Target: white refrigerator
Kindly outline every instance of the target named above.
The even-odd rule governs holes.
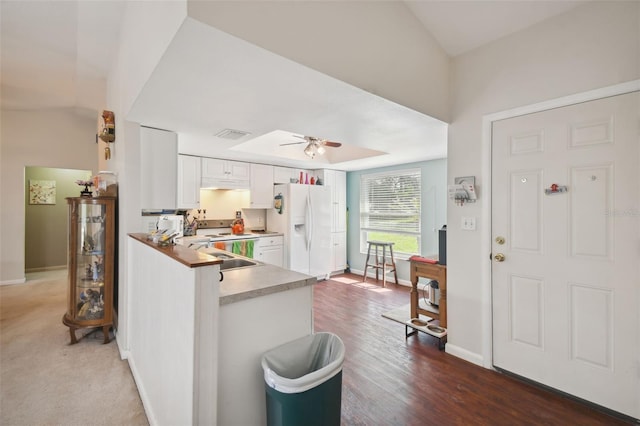
[[[267,212],[267,230],[284,233],[284,267],[288,269],[320,278],[326,278],[331,271],[331,199],[330,188],[325,186],[300,184],[275,184],[274,189],[274,196],[282,196],[282,209],[271,208]]]

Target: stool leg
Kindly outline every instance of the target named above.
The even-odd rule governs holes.
[[[369,265],[371,250],[371,244],[368,244],[367,257],[366,259],[364,273],[363,278],[363,282],[366,282],[367,274],[367,269]]]
[[[382,256],[382,273],[383,287],[386,287],[386,272],[387,274],[386,267],[387,263],[386,262],[386,245],[383,245],[382,248],[383,255]]]
[[[379,253],[378,249],[379,247],[376,243],[375,247],[376,265],[376,281],[380,280],[379,279]]]
[[[395,280],[395,284],[398,285],[398,279],[397,275],[396,266],[394,258],[393,250],[393,246],[390,246],[390,250],[391,262],[393,269]]]

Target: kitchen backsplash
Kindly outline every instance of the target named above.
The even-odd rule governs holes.
[[[266,212],[264,209],[249,209],[250,199],[250,194],[248,190],[222,190],[200,190],[200,214],[197,209],[189,210],[190,218],[209,219],[234,219],[236,210],[242,210],[246,228],[250,229],[265,228]]]

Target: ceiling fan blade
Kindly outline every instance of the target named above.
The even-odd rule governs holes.
[[[301,144],[307,143],[306,141],[302,141],[300,142],[296,142],[280,144],[280,146],[296,145]]]
[[[325,140],[324,142],[323,140],[323,145],[330,147],[336,147],[336,148],[341,146],[342,144],[343,143],[330,141]]]

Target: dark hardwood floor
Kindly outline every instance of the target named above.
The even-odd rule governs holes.
[[[403,325],[385,318],[380,314],[409,303],[409,291],[407,287],[388,284],[386,289],[371,279],[361,283],[361,276],[346,274],[316,284],[314,290],[314,319],[316,331],[329,331],[341,337],[346,347],[346,356],[343,368],[342,425],[607,425],[628,424],[623,421],[596,410],[589,406],[498,372],[483,368],[438,350],[438,340],[421,332],[405,339]]]

